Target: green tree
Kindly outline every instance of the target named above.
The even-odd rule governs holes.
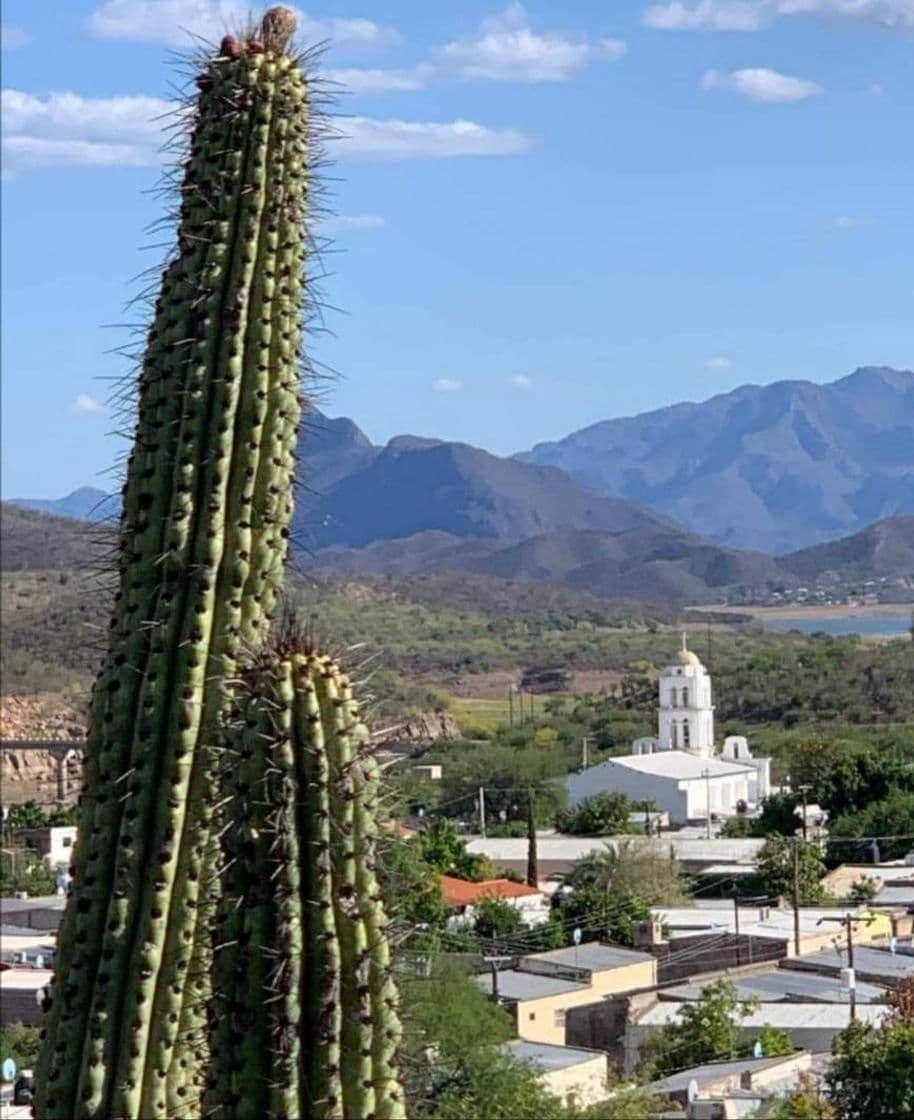
[[[826,869],[817,846],[797,838],[788,838],[778,833],[772,833],[767,838],[758,856],[758,876],[761,892],[776,897],[794,898],[795,854],[798,859],[797,878],[799,902],[803,905],[813,905],[821,901],[825,894],[821,881]]]
[[[469,853],[453,822],[443,817],[431,820],[423,832],[416,838],[420,855],[425,862],[441,874],[447,874],[470,881],[480,881],[494,877],[494,867],[487,857]]]
[[[673,906],[685,904],[689,896],[679,865],[660,841],[648,842],[643,839],[619,839],[601,851],[592,853],[578,861],[566,877],[566,884],[572,888],[594,887],[608,894],[620,896],[627,894],[638,896],[653,906]]]
[[[790,1036],[783,1030],[764,1024],[759,1031],[757,1039],[761,1046],[762,1052],[765,1057],[772,1057],[791,1054],[796,1048]]]
[[[5,822],[5,830],[11,833],[22,830],[40,828],[46,826],[48,822],[45,812],[34,800],[29,800],[20,804],[10,806]]]
[[[651,920],[650,903],[631,891],[611,892],[592,886],[575,889],[559,906],[560,921],[566,929],[580,928],[583,941],[607,940],[630,946],[634,944],[634,935],[638,923]]]
[[[806,1073],[800,1075],[799,1084],[793,1090],[776,1098],[766,1106],[761,1115],[766,1120],[838,1120],[836,1113],[819,1085]]]
[[[0,1061],[10,1058],[14,1061],[19,1070],[33,1067],[38,1055],[40,1043],[40,1027],[25,1025],[21,1021],[13,1020],[0,1028]]]
[[[391,919],[428,927],[434,930],[444,930],[451,914],[444,901],[440,886],[440,872],[423,858],[420,846],[415,839],[405,840],[391,836],[381,836],[378,852],[379,878],[386,908]]]
[[[561,832],[573,835],[595,836],[612,835],[629,831],[629,816],[632,808],[630,799],[626,794],[615,791],[603,791],[583,800],[575,808],[560,810],[556,815],[556,827]]]
[[[831,1098],[841,1120],[897,1120],[914,1116],[914,1026],[896,1015],[878,1028],[868,1024],[854,1022],[833,1041],[833,1063],[826,1076]]]
[[[404,976],[401,981],[404,1028],[402,1051],[409,1116],[415,1120],[518,1120],[529,1117],[559,1117],[562,1105],[544,1091],[525,1064],[512,1058],[502,1045],[513,1035],[513,1022],[506,1011],[495,1005],[470,975],[439,958],[432,961],[428,976]]]
[[[903,856],[911,847],[910,836],[914,835],[914,791],[895,787],[891,789],[885,797],[868,805],[857,812],[841,815],[830,824],[830,835],[836,840],[841,837],[850,838],[873,836],[900,837],[896,840],[888,839],[879,841],[879,850],[883,859],[895,859]],[[846,859],[849,847],[845,844],[833,843],[832,848]]]
[[[525,928],[518,910],[508,902],[501,899],[492,898],[482,900],[475,908],[474,932],[481,938],[490,939],[507,938],[517,934]]]
[[[699,1000],[682,1004],[678,1012],[679,1021],[665,1026],[649,1039],[641,1054],[643,1071],[651,1077],[663,1077],[682,1069],[708,1062],[741,1056],[752,1046],[741,1041],[740,1022],[758,1006],[758,1000],[741,1000],[734,985],[727,980],[721,979],[705,986]]]

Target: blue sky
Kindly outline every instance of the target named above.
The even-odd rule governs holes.
[[[352,90],[339,104],[345,137],[334,145],[335,252],[325,261],[328,334],[312,341],[312,352],[340,374],[324,391],[327,412],[352,416],[378,442],[405,431],[463,440],[506,454],[595,421],[780,378],[836,379],[862,364],[912,365],[913,162],[912,155],[914,0],[573,0],[511,4],[340,0],[303,9],[305,39],[331,39],[324,69]],[[125,449],[105,400],[126,363],[108,350],[124,343],[125,301],[138,287],[130,279],[158,260],[170,235],[143,233],[158,216],[159,126],[149,120],[167,106],[179,76],[170,60],[190,27],[217,39],[243,3],[208,0],[5,0],[3,38],[3,495],[57,496],[80,484],[110,485],[105,472]]]

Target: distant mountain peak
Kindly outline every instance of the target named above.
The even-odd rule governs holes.
[[[539,444],[518,459],[556,466],[600,492],[632,500],[663,511],[715,542],[767,552],[783,552],[858,531],[871,522],[891,515],[914,513],[914,372],[875,365],[861,368],[826,386],[804,380],[780,381],[762,386],[745,385],[699,403],[680,404],[631,417],[600,421],[557,441]]]

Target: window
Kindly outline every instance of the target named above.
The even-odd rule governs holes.
[[[671,724],[671,742],[674,749],[678,748],[678,723],[674,719]]]
[[[564,1027],[566,1024],[566,1010],[556,1010],[554,1013],[554,1027]]]
[[[682,704],[685,708],[689,706],[688,689],[684,687],[682,691]]]
[[[529,1013],[528,1014],[528,1020],[531,1021],[535,1020],[536,1016],[535,1012],[531,1012]]]
[[[62,841],[62,845],[64,848],[72,846],[73,841],[73,837],[65,837]]]
[[[682,724],[683,730],[683,746],[687,749],[690,745],[690,731],[688,719],[684,719]]]

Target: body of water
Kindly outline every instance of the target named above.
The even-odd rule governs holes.
[[[909,614],[889,615],[857,615],[851,614],[826,618],[814,618],[799,614],[795,616],[763,620],[766,628],[785,630],[794,629],[804,633],[822,632],[834,636],[849,635],[854,634],[863,636],[884,635],[902,636],[908,633],[911,623]]]

